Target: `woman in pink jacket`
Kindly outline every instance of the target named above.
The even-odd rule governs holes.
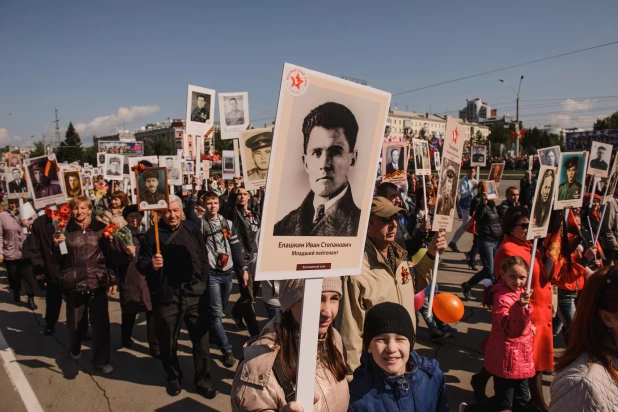
[[[535,370],[533,354],[533,327],[531,322],[533,310],[529,303],[531,293],[526,292],[526,281],[528,273],[528,265],[520,256],[514,256],[506,259],[503,263],[501,269],[501,278],[494,286],[485,290],[484,297],[484,304],[492,309],[492,327],[485,351],[484,368],[494,376],[494,384],[495,396],[474,405],[460,405],[460,411],[500,411],[510,409],[515,412],[528,410],[529,393],[527,380],[535,375]]]

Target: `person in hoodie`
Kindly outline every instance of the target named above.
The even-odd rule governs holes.
[[[536,376],[533,353],[534,327],[532,323],[533,308],[530,304],[531,291],[526,291],[526,282],[529,266],[521,256],[512,256],[503,261],[501,268],[501,278],[493,287],[484,289],[483,303],[492,310],[492,327],[485,351],[484,368],[494,376],[494,396],[472,405],[460,404],[459,412],[481,411],[485,412],[509,410],[515,412],[528,410],[529,398],[528,379]]]
[[[401,305],[390,302],[384,302],[372,307],[367,313],[364,324],[363,344],[364,348],[360,365],[354,372],[353,379],[349,386],[350,398],[349,412],[382,411],[435,411],[439,412],[448,411],[445,376],[436,360],[418,355],[413,349],[415,338],[414,326],[407,310]]]

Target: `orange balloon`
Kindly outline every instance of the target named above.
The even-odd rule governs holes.
[[[433,312],[438,319],[445,323],[453,323],[461,320],[464,314],[464,306],[459,297],[451,293],[442,292],[434,296],[433,307]]]

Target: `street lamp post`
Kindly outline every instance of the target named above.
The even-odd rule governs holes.
[[[519,142],[520,138],[519,131],[519,96],[520,92],[521,84],[524,78],[523,74],[520,78],[520,80],[517,92],[509,83],[502,79],[499,79],[499,81],[506,84],[513,90],[516,95],[516,150],[515,157],[519,157]]]

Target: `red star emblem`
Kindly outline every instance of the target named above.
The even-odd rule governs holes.
[[[298,90],[300,90],[300,87],[302,83],[304,83],[305,82],[301,79],[299,74],[298,73],[296,77],[292,77],[292,87],[297,87]]]
[[[457,143],[457,138],[459,137],[458,128],[456,127],[454,131],[452,133],[452,137],[453,143]]]

